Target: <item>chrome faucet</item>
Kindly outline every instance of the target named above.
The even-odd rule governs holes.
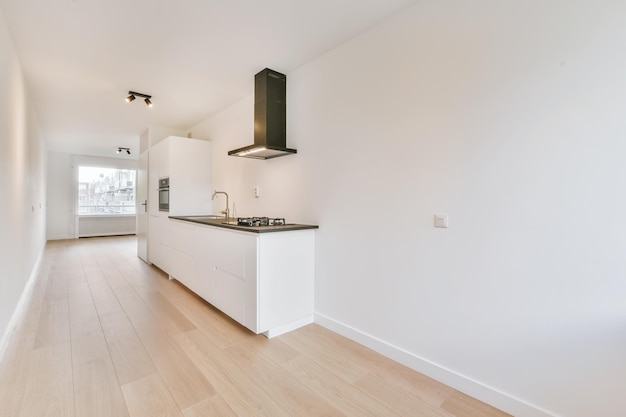
[[[224,194],[226,198],[226,209],[220,212],[223,214],[225,214],[225,218],[227,223],[229,220],[229,197],[227,193],[222,191],[219,191],[215,190],[212,196],[211,200],[215,200],[214,199],[217,194]]]

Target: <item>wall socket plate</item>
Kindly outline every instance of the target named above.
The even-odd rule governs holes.
[[[254,187],[252,191],[253,191],[254,198],[255,197],[257,198],[260,197],[260,191],[258,186],[257,186],[255,187]]]
[[[434,217],[434,227],[439,228],[448,228],[449,226],[448,215],[446,214],[435,214]]]

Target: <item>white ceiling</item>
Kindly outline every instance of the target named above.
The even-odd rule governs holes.
[[[266,67],[287,73],[412,4],[417,0],[36,0],[0,0],[49,149],[89,155],[113,156],[117,146],[131,147],[136,158],[139,135],[150,125],[185,129],[252,93],[254,74]],[[149,110],[140,98],[129,104],[124,100],[130,90],[152,95],[154,107]]]

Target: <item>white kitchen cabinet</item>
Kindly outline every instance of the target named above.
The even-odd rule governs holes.
[[[314,245],[315,229],[266,233],[252,233],[170,219],[172,232],[171,247],[176,260],[169,275],[176,278],[197,294],[235,320],[256,333],[263,333],[270,338],[313,321],[314,267]],[[192,277],[188,279],[190,269]]]
[[[186,223],[174,221],[168,221],[168,225],[170,237],[169,244],[171,255],[171,269],[168,271],[171,277],[175,278],[189,288],[193,289],[193,260],[194,252],[193,243],[194,227]]]
[[[178,228],[173,232],[168,230],[171,224],[168,215],[188,215],[212,213],[211,156],[211,142],[175,136],[170,136],[150,147],[149,152],[148,177],[148,251],[149,261],[186,284],[192,287],[193,273],[192,250],[187,247],[178,245],[181,241],[192,242],[188,237],[179,239],[178,234],[185,233],[183,228]],[[168,177],[170,181],[169,200],[169,212],[159,211],[159,178]]]
[[[149,181],[152,196],[150,214],[157,215],[164,212],[158,212],[158,180],[165,177],[169,178],[170,192],[169,215],[184,215],[207,214],[212,212],[212,203],[211,198],[213,190],[211,186],[211,142],[195,139],[171,136],[150,148]]]
[[[149,218],[149,235],[148,239],[149,245],[149,253],[150,261],[164,271],[170,273],[172,270],[174,263],[174,259],[171,246],[171,241],[170,223],[169,219],[158,216],[151,216]]]
[[[312,322],[314,305],[315,230],[300,230],[287,232],[260,234],[258,239],[257,256],[257,285],[256,292],[258,312],[255,333],[264,332],[269,338],[274,336]]]
[[[256,297],[249,295],[254,295],[256,291],[257,271],[257,244],[258,237],[249,233],[234,232],[223,229],[215,229],[214,234],[214,273],[213,304],[219,309],[246,327],[256,330],[257,308]]]
[[[203,226],[191,226],[194,228],[193,239],[193,280],[191,289],[202,298],[209,302],[213,302],[214,274],[215,257],[214,242],[214,236],[215,228]]]

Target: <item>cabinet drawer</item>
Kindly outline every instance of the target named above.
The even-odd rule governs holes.
[[[196,226],[194,231],[193,250],[194,248],[193,263],[193,285],[192,289],[205,300],[212,303],[214,298],[213,296],[214,280],[213,281],[214,267],[213,231],[211,227],[200,226]]]
[[[215,263],[216,267],[235,276],[244,277],[245,255],[245,243],[247,236],[231,232],[227,232],[215,230]]]
[[[192,257],[179,252],[174,252],[174,260],[173,271],[169,274],[182,283],[187,287],[191,289],[193,288],[193,259]]]
[[[193,256],[193,249],[194,227],[190,225],[174,220],[169,220],[169,224],[171,237],[171,247],[175,250],[189,256]]]
[[[243,325],[245,314],[245,282],[243,277],[234,275],[217,268],[214,271],[214,293],[213,304],[226,314]]]

